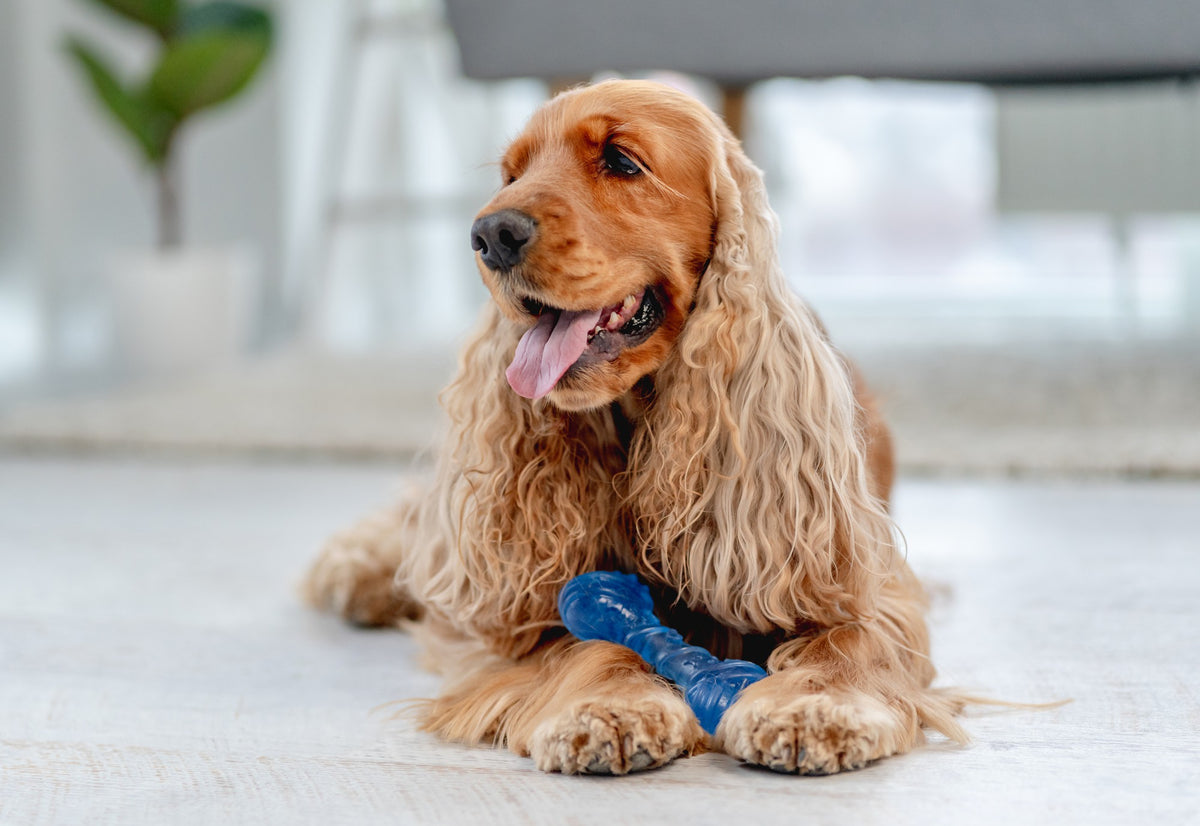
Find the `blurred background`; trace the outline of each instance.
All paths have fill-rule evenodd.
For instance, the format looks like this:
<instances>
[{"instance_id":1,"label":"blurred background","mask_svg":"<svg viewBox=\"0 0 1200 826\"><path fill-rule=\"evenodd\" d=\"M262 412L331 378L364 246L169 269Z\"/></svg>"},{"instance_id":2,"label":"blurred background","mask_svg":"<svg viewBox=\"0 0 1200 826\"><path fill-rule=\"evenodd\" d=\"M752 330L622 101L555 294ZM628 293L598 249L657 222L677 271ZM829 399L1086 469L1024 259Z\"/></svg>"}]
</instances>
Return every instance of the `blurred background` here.
<instances>
[{"instance_id":1,"label":"blurred background","mask_svg":"<svg viewBox=\"0 0 1200 826\"><path fill-rule=\"evenodd\" d=\"M902 469L912 473L1200 474L1200 86L1200 37L1182 2L1129 17L1117 4L1019 4L968 20L940 0L926 0L887 20L870 4L752 3L699 17L670 2L593 4L515 0L289 0L258 5L270 22L270 48L243 87L187 121L172 148L182 242L163 250L156 169L66 44L84 37L130 91L155 67L162 38L137 23L137 0L107 4L85 0L10 0L0 5L0 449L15 451L396 459L421 454L437 431L436 393L453 367L455 350L486 300L466 237L471 218L496 188L501 149L552 90L582 80L620 74L663 78L726 110L761 168L783 227L781 255L792 285L825 319L839 345L863 366L896 428ZM243 25L226 10L203 25Z\"/></svg>"}]
</instances>

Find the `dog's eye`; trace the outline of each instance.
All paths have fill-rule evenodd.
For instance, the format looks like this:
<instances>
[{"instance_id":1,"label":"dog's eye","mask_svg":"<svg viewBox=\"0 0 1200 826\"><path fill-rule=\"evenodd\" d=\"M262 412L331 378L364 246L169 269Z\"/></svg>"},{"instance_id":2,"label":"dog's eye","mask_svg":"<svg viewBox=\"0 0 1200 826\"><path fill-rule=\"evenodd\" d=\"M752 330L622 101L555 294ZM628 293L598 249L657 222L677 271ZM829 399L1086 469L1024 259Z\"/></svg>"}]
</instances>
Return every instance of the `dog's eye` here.
<instances>
[{"instance_id":1,"label":"dog's eye","mask_svg":"<svg viewBox=\"0 0 1200 826\"><path fill-rule=\"evenodd\" d=\"M642 173L642 169L615 145L610 143L605 146L603 152L603 158L605 169L615 175L626 177L632 177Z\"/></svg>"}]
</instances>

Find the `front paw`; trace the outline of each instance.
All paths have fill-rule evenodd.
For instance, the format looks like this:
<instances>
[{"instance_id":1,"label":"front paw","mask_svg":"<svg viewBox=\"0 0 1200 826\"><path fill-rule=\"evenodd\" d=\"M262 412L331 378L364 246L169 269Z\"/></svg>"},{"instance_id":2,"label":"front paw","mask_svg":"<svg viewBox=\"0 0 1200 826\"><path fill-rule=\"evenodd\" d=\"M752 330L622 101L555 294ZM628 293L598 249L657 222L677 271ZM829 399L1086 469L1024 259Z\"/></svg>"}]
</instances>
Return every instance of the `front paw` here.
<instances>
[{"instance_id":1,"label":"front paw","mask_svg":"<svg viewBox=\"0 0 1200 826\"><path fill-rule=\"evenodd\" d=\"M823 775L862 768L872 761L908 750L912 740L896 714L884 703L862 692L850 690L792 695L772 691L769 677L743 695L726 713L717 732L718 743L730 756L780 772L796 772L806 775Z\"/></svg>"},{"instance_id":2,"label":"front paw","mask_svg":"<svg viewBox=\"0 0 1200 826\"><path fill-rule=\"evenodd\" d=\"M692 754L706 738L691 711L677 694L661 698L635 700L617 699L591 701L576 705L542 723L534 732L529 751L539 769L549 772L558 771L567 774L594 774L619 775L663 766L678 757Z\"/></svg>"},{"instance_id":3,"label":"front paw","mask_svg":"<svg viewBox=\"0 0 1200 826\"><path fill-rule=\"evenodd\" d=\"M354 624L364 626L394 626L402 620L420 618L420 608L408 595L396 588L394 578L399 556L389 547L400 524L390 513L364 520L357 525L332 537L326 544L310 570L302 586L307 601L315 607L332 611Z\"/></svg>"}]
</instances>

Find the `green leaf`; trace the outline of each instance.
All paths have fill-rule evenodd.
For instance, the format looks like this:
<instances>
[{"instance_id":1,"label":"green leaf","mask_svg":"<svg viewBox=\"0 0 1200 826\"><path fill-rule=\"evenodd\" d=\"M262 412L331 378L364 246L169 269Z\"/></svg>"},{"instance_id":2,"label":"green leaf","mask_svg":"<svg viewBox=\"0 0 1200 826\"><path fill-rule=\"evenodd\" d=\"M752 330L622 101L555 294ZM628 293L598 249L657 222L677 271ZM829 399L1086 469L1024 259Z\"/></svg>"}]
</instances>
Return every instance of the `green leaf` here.
<instances>
[{"instance_id":1,"label":"green leaf","mask_svg":"<svg viewBox=\"0 0 1200 826\"><path fill-rule=\"evenodd\" d=\"M269 31L253 28L248 30L219 29L185 38L168 46L150 81L149 92L153 98L181 119L202 109L222 102L235 96L250 82L270 51L271 40Z\"/></svg>"},{"instance_id":2,"label":"green leaf","mask_svg":"<svg viewBox=\"0 0 1200 826\"><path fill-rule=\"evenodd\" d=\"M178 0L91 0L96 4L104 7L130 20L154 29L161 37L166 38L175 29L180 9Z\"/></svg>"},{"instance_id":3,"label":"green leaf","mask_svg":"<svg viewBox=\"0 0 1200 826\"><path fill-rule=\"evenodd\" d=\"M97 96L117 122L124 127L137 143L149 161L156 166L163 162L168 152L177 120L170 112L138 95L127 90L106 63L95 51L76 38L70 38L67 43L68 50L76 59L88 78Z\"/></svg>"},{"instance_id":4,"label":"green leaf","mask_svg":"<svg viewBox=\"0 0 1200 826\"><path fill-rule=\"evenodd\" d=\"M272 33L272 22L270 16L259 8L225 0L186 7L178 21L177 34L185 37L213 31L219 29L263 33L269 38Z\"/></svg>"}]
</instances>

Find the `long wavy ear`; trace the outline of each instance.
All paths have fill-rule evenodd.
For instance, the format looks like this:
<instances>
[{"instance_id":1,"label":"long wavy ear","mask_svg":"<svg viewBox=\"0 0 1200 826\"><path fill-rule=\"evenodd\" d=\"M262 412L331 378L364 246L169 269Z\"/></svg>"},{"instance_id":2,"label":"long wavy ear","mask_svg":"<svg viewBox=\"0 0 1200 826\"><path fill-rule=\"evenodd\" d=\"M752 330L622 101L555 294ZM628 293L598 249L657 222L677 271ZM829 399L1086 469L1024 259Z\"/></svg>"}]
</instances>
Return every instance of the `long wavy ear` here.
<instances>
[{"instance_id":1,"label":"long wavy ear","mask_svg":"<svg viewBox=\"0 0 1200 826\"><path fill-rule=\"evenodd\" d=\"M691 606L703 606L719 620L742 631L792 630L807 620L829 625L874 614L877 590L895 557L896 538L884 508L869 494L851 379L814 316L792 295L782 275L776 254L778 223L767 202L761 172L750 163L725 125L714 118L715 144L711 189L716 220L713 258L699 286L694 308L670 356L655 376L656 398L632 447L629 494L637 523L639 548L646 563Z\"/></svg>"},{"instance_id":2,"label":"long wavy ear","mask_svg":"<svg viewBox=\"0 0 1200 826\"><path fill-rule=\"evenodd\" d=\"M436 614L490 642L493 649L516 657L533 647L544 630L558 624L556 601L559 590L572 576L595 567L602 552L620 543L619 522L595 517L617 510L611 477L621 468L604 465L615 460L595 445L615 440L610 419L592 414L563 415L545 401L529 403L510 390L503 375L520 334L490 303L474 336L463 351L457 376L441 397L450 422L445 446L440 455L435 487L424 500L415 541L397 573L403 586Z\"/></svg>"}]
</instances>

